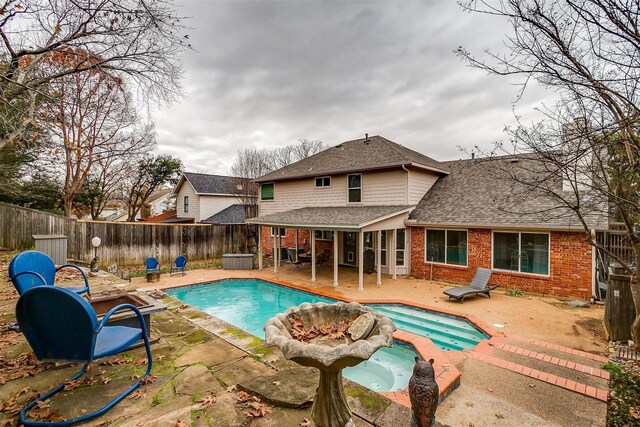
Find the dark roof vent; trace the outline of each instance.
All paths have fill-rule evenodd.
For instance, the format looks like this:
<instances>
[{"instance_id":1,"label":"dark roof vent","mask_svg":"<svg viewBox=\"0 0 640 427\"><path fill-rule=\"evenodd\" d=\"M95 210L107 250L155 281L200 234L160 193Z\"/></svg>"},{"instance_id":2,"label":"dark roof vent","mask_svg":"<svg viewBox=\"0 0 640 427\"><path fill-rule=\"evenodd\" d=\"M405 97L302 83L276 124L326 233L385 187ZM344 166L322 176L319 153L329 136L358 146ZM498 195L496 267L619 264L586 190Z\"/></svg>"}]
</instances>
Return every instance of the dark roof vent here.
<instances>
[{"instance_id":1,"label":"dark roof vent","mask_svg":"<svg viewBox=\"0 0 640 427\"><path fill-rule=\"evenodd\" d=\"M514 157L510 159L510 163L518 163L519 161L520 160L516 157Z\"/></svg>"},{"instance_id":2,"label":"dark roof vent","mask_svg":"<svg viewBox=\"0 0 640 427\"><path fill-rule=\"evenodd\" d=\"M364 142L365 144L369 144L370 142L370 140L368 136L368 132L367 134L366 132Z\"/></svg>"}]
</instances>

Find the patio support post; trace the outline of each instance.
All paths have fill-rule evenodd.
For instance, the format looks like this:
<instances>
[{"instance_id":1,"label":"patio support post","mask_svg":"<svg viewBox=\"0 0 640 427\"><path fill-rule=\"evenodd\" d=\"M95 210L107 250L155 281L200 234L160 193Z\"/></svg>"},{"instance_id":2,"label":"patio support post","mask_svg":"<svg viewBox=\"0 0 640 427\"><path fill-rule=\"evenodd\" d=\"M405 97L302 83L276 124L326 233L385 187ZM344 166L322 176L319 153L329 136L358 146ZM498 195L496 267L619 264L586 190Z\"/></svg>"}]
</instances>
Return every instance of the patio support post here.
<instances>
[{"instance_id":1,"label":"patio support post","mask_svg":"<svg viewBox=\"0 0 640 427\"><path fill-rule=\"evenodd\" d=\"M363 240L364 235L362 229L359 230L358 251L358 290L363 292L364 266L364 238Z\"/></svg>"},{"instance_id":2,"label":"patio support post","mask_svg":"<svg viewBox=\"0 0 640 427\"><path fill-rule=\"evenodd\" d=\"M258 266L259 270L263 270L263 260L262 239L262 226L258 224Z\"/></svg>"},{"instance_id":3,"label":"patio support post","mask_svg":"<svg viewBox=\"0 0 640 427\"><path fill-rule=\"evenodd\" d=\"M274 274L278 272L278 249L277 245L278 239L277 235L278 233L277 230L274 234L273 239L273 270Z\"/></svg>"},{"instance_id":4,"label":"patio support post","mask_svg":"<svg viewBox=\"0 0 640 427\"><path fill-rule=\"evenodd\" d=\"M295 260L297 263L298 259L299 239L299 230L296 226L295 246Z\"/></svg>"},{"instance_id":5,"label":"patio support post","mask_svg":"<svg viewBox=\"0 0 640 427\"><path fill-rule=\"evenodd\" d=\"M377 279L377 283L376 281L377 286L381 286L381 246L382 240L381 238L382 234L381 230L377 230L377 242L376 255L377 263L376 261Z\"/></svg>"},{"instance_id":6,"label":"patio support post","mask_svg":"<svg viewBox=\"0 0 640 427\"><path fill-rule=\"evenodd\" d=\"M397 272L396 261L396 256L397 234L397 230L393 228L392 233L392 238L391 253L393 254L392 259L392 279L397 279L397 275L396 270Z\"/></svg>"},{"instance_id":7,"label":"patio support post","mask_svg":"<svg viewBox=\"0 0 640 427\"><path fill-rule=\"evenodd\" d=\"M311 281L314 282L316 281L316 250L315 246L316 242L315 237L315 230L311 229L311 264L312 274Z\"/></svg>"},{"instance_id":8,"label":"patio support post","mask_svg":"<svg viewBox=\"0 0 640 427\"><path fill-rule=\"evenodd\" d=\"M334 269L334 281L333 285L334 287L338 287L339 283L338 282L338 233L337 231L333 231L333 247Z\"/></svg>"},{"instance_id":9,"label":"patio support post","mask_svg":"<svg viewBox=\"0 0 640 427\"><path fill-rule=\"evenodd\" d=\"M278 226L278 266L282 265L281 264L281 255L282 241L282 237L280 232L280 228Z\"/></svg>"}]
</instances>

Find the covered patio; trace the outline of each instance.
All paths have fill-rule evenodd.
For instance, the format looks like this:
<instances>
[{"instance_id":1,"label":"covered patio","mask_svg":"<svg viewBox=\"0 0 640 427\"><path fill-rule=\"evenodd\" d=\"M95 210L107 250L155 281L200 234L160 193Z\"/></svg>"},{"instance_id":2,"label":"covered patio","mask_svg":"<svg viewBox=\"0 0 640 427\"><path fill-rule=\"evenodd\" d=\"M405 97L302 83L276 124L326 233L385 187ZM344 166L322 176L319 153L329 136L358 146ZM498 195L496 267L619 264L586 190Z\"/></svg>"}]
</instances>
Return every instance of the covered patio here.
<instances>
[{"instance_id":1,"label":"covered patio","mask_svg":"<svg viewBox=\"0 0 640 427\"><path fill-rule=\"evenodd\" d=\"M270 246L273 258L273 272L277 274L282 262L284 247L297 257L304 243L300 241L300 230L307 230L310 237L309 252L311 282L317 281L318 242L331 242L330 257L333 268L333 286L338 288L340 281L340 267L357 268L358 290L364 291L365 265L368 272L376 271L376 285L382 285L382 273L386 271L394 280L398 274L407 274L409 270L409 256L405 255L408 239L404 223L414 206L349 206L345 207L309 207L280 212L248 219L247 223L259 225L259 268L263 270L265 250L263 243L265 227L270 227L272 237ZM283 236L287 229L296 231L292 246L283 246Z\"/></svg>"}]
</instances>

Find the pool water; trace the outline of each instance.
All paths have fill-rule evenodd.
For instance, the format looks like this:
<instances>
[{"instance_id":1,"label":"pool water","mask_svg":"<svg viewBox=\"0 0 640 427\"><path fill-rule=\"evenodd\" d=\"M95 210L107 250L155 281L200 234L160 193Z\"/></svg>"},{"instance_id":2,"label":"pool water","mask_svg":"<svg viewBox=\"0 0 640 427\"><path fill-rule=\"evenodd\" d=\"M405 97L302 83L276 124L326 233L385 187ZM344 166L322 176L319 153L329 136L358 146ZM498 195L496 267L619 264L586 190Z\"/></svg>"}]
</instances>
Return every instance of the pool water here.
<instances>
[{"instance_id":1,"label":"pool water","mask_svg":"<svg viewBox=\"0 0 640 427\"><path fill-rule=\"evenodd\" d=\"M264 337L263 327L267 320L279 313L305 302L313 303L317 302L334 303L333 299L255 279L229 279L206 284L196 285L167 290L167 294L226 322L236 326L258 337ZM370 306L388 317L396 324L398 329L430 338L439 348L456 350L472 347L487 336L465 320L402 305L383 304ZM342 371L345 377L375 391L402 391L407 387L412 371L416 354L412 347L394 342L394 348L380 348L368 361Z\"/></svg>"}]
</instances>

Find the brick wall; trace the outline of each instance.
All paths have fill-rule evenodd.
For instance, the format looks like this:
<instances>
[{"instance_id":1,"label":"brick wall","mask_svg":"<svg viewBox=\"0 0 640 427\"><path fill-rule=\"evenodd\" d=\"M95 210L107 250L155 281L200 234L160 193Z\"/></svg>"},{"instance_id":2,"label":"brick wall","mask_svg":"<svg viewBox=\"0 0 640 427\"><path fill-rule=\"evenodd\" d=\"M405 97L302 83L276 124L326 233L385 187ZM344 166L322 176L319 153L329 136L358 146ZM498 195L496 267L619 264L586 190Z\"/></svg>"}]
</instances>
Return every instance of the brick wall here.
<instances>
[{"instance_id":1,"label":"brick wall","mask_svg":"<svg viewBox=\"0 0 640 427\"><path fill-rule=\"evenodd\" d=\"M515 286L524 291L549 295L577 298L588 300L592 294L592 247L585 241L583 232L550 232L550 269L549 276L512 272L494 271L490 283L500 285L503 289ZM492 268L491 250L492 229L468 229L468 266L464 267L439 264L434 264L431 271L431 264L424 261L425 239L424 227L411 227L411 276L429 279L431 273L433 280L467 283L471 281L477 267Z\"/></svg>"},{"instance_id":2,"label":"brick wall","mask_svg":"<svg viewBox=\"0 0 640 427\"><path fill-rule=\"evenodd\" d=\"M271 256L273 249L273 243L274 236L271 236L271 227L267 227L263 226L261 229L261 241L263 253L266 256ZM281 246L285 248L295 247L296 229L285 229L285 233L282 237ZM320 240L316 239L316 256L327 249L330 255L329 260L333 260L333 241ZM305 239L306 239L310 247L311 244L310 231L301 229L298 232L298 247L301 248Z\"/></svg>"}]
</instances>

